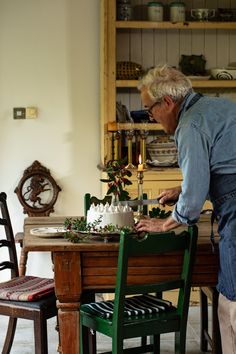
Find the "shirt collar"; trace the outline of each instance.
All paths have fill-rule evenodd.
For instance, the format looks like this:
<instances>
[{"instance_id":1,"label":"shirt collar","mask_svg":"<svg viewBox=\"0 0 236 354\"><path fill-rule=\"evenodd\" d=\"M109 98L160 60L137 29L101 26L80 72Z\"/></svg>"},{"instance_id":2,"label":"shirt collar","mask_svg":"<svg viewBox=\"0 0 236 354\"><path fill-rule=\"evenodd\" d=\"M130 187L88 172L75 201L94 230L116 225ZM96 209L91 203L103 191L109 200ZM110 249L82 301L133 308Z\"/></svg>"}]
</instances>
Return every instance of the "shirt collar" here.
<instances>
[{"instance_id":1,"label":"shirt collar","mask_svg":"<svg viewBox=\"0 0 236 354\"><path fill-rule=\"evenodd\" d=\"M184 111L185 111L188 106L189 103L192 99L197 93L193 92L189 92L184 98L180 106L180 109L178 115L178 119L179 121L180 117Z\"/></svg>"}]
</instances>

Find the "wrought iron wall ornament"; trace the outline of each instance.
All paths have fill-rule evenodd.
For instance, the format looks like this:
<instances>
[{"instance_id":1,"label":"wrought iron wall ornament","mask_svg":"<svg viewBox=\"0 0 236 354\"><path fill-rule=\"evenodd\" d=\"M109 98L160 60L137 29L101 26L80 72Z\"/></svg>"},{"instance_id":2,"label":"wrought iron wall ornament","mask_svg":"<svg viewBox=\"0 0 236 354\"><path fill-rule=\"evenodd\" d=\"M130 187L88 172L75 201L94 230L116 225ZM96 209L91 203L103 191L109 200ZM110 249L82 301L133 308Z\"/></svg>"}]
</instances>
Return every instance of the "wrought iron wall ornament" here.
<instances>
[{"instance_id":1,"label":"wrought iron wall ornament","mask_svg":"<svg viewBox=\"0 0 236 354\"><path fill-rule=\"evenodd\" d=\"M49 216L50 212L54 212L54 205L57 199L58 193L62 190L57 184L54 179L51 175L50 170L44 167L40 162L36 160L25 170L22 177L14 191L17 195L19 200L23 207L23 212L28 214L30 216Z\"/></svg>"}]
</instances>

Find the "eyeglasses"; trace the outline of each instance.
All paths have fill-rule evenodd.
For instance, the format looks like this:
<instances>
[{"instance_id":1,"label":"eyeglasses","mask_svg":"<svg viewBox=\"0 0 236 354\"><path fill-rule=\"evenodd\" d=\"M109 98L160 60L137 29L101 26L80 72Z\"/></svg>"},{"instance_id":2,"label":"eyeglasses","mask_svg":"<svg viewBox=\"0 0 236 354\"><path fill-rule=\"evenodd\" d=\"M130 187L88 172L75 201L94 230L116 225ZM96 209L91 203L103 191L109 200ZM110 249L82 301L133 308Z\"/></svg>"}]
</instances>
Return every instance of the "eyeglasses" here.
<instances>
[{"instance_id":1,"label":"eyeglasses","mask_svg":"<svg viewBox=\"0 0 236 354\"><path fill-rule=\"evenodd\" d=\"M150 108L146 110L146 111L149 116L149 117L153 117L153 112L152 111L154 107L162 102L162 100L160 100L155 102L150 106L152 107L148 107Z\"/></svg>"}]
</instances>

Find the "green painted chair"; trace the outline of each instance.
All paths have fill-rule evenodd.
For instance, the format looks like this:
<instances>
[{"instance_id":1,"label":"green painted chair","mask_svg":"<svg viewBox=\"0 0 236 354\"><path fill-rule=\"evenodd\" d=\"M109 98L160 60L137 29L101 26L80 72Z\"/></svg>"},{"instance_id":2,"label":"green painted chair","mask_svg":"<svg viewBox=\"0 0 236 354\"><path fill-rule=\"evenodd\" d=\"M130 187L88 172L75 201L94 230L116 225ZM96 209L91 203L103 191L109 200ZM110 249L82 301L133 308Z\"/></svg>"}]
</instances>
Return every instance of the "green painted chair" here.
<instances>
[{"instance_id":1,"label":"green painted chair","mask_svg":"<svg viewBox=\"0 0 236 354\"><path fill-rule=\"evenodd\" d=\"M106 204L106 202L111 203L111 196L106 196L102 199L96 198L98 197L93 196L89 193L86 193L84 196L84 215L87 216L87 212L92 204L94 203L96 205L101 203L102 204Z\"/></svg>"},{"instance_id":2,"label":"green painted chair","mask_svg":"<svg viewBox=\"0 0 236 354\"><path fill-rule=\"evenodd\" d=\"M84 214L85 218L87 216L87 212L92 204L94 203L96 205L100 203L104 204L108 202L109 203L111 203L112 197L110 196L106 196L102 199L97 198L96 196L92 196L89 192L84 195ZM96 335L90 335L89 333L89 338L86 338L86 336L85 336L86 346L89 345L91 346L91 353L95 353L96 343ZM95 301L95 293L97 293L93 291L89 291L83 294L83 296L82 301L85 303L93 301ZM111 288L113 289L99 289L99 293L113 293L115 289ZM143 207L143 211L144 215L147 215L148 211L147 205L146 205L144 206ZM147 195L145 192L143 195L143 199L147 199Z\"/></svg>"},{"instance_id":3,"label":"green painted chair","mask_svg":"<svg viewBox=\"0 0 236 354\"><path fill-rule=\"evenodd\" d=\"M117 273L115 296L114 301L104 301L81 305L80 312L80 324L81 338L84 338L89 329L102 333L112 338L112 351L105 353L121 354L126 352L131 353L141 353L152 352L156 354L160 352L160 334L171 332L175 332L175 353L184 354L186 345L186 332L188 313L192 271L195 258L198 231L197 226L191 226L188 230L178 234L174 232L162 233L147 233L143 237L131 234L121 231ZM172 275L170 280L149 284L127 284L128 262L130 257L142 256L148 254L157 256L163 253L170 253L172 252L183 253L183 259L181 271L176 276ZM152 344L147 344L131 349L123 349L123 343L124 339L139 337L150 336ZM178 302L176 307L172 306L168 301L162 299L162 293L173 289L179 289L179 293ZM88 354L90 349L85 340L81 340L80 354ZM158 294L158 297L154 295L146 295L149 294Z\"/></svg>"}]
</instances>

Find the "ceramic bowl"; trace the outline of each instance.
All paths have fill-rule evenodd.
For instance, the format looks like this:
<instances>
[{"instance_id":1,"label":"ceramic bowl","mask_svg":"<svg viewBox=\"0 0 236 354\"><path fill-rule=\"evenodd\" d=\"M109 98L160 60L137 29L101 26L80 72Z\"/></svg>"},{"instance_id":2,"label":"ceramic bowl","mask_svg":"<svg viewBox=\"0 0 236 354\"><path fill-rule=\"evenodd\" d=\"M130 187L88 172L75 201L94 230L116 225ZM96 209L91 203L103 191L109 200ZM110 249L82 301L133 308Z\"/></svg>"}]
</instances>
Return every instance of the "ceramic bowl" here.
<instances>
[{"instance_id":1,"label":"ceramic bowl","mask_svg":"<svg viewBox=\"0 0 236 354\"><path fill-rule=\"evenodd\" d=\"M191 16L194 20L201 21L207 21L215 17L216 12L215 9L199 8L195 8L197 9L191 9Z\"/></svg>"},{"instance_id":2,"label":"ceramic bowl","mask_svg":"<svg viewBox=\"0 0 236 354\"><path fill-rule=\"evenodd\" d=\"M235 69L219 68L214 68L210 70L211 76L213 78L219 80L235 80L236 78L236 67Z\"/></svg>"},{"instance_id":3,"label":"ceramic bowl","mask_svg":"<svg viewBox=\"0 0 236 354\"><path fill-rule=\"evenodd\" d=\"M162 164L162 165L166 163L168 166L173 165L175 165L178 161L177 154L177 150L175 144L173 140L163 140L157 139L146 145L148 146L147 147L147 151L150 157L151 161L156 161Z\"/></svg>"}]
</instances>

